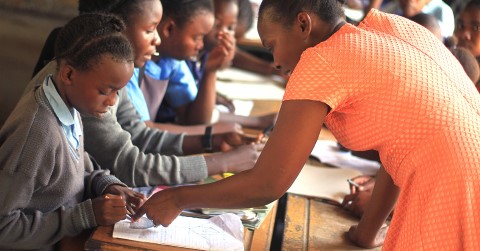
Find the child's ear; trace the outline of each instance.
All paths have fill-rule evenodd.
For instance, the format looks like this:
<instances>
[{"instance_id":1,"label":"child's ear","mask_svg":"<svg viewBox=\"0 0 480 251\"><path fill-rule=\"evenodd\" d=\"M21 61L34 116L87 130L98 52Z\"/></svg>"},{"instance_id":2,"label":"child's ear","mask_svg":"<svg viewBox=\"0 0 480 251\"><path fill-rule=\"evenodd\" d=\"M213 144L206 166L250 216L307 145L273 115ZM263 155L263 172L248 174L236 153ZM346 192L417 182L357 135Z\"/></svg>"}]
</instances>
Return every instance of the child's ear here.
<instances>
[{"instance_id":1,"label":"child's ear","mask_svg":"<svg viewBox=\"0 0 480 251\"><path fill-rule=\"evenodd\" d=\"M305 12L301 12L297 14L297 18L296 19L298 27L300 30L305 40L309 35L310 35L312 27L312 21L309 14Z\"/></svg>"},{"instance_id":2,"label":"child's ear","mask_svg":"<svg viewBox=\"0 0 480 251\"><path fill-rule=\"evenodd\" d=\"M65 65L61 68L60 73L60 77L62 81L65 85L71 85L75 74L75 69L69 65Z\"/></svg>"},{"instance_id":3,"label":"child's ear","mask_svg":"<svg viewBox=\"0 0 480 251\"><path fill-rule=\"evenodd\" d=\"M176 27L176 25L173 19L168 19L170 20L166 20L166 22L162 27L160 31L164 37L169 37L172 33L173 31Z\"/></svg>"}]
</instances>

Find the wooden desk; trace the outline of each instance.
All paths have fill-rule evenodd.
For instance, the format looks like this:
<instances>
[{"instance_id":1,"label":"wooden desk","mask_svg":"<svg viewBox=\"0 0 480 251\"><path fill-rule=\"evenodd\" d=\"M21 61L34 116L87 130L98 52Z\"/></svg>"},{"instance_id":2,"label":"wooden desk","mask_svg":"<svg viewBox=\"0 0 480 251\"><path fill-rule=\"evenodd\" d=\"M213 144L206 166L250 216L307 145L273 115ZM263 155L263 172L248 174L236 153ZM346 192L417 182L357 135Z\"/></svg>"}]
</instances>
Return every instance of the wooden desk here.
<instances>
[{"instance_id":1,"label":"wooden desk","mask_svg":"<svg viewBox=\"0 0 480 251\"><path fill-rule=\"evenodd\" d=\"M149 243L145 243L121 239L112 238L113 226L105 227L100 225L92 234L85 244L85 250L114 250L118 251L122 250L160 250L171 251L192 250L190 249L182 248ZM270 250L270 246L277 208L276 203L259 228L255 230L252 230L245 228L244 237L244 244L245 250L253 250L251 251L263 250L267 251Z\"/></svg>"},{"instance_id":2,"label":"wooden desk","mask_svg":"<svg viewBox=\"0 0 480 251\"><path fill-rule=\"evenodd\" d=\"M309 198L302 196L287 194L285 222L284 223L282 250L366 250L353 245L347 238L346 233L352 225L358 224L359 220L355 218L338 206L331 205L314 198ZM380 247L370 250L382 250Z\"/></svg>"}]
</instances>

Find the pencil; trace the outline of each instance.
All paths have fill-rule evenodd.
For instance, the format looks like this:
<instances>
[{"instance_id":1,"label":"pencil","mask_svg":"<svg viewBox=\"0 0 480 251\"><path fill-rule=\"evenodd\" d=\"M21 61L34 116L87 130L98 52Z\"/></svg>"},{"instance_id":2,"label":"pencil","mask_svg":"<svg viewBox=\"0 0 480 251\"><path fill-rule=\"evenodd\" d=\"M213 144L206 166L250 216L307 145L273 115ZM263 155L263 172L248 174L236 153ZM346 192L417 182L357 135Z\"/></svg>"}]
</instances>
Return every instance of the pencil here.
<instances>
[{"instance_id":1,"label":"pencil","mask_svg":"<svg viewBox=\"0 0 480 251\"><path fill-rule=\"evenodd\" d=\"M347 182L351 185L357 188L358 188L362 185L360 185L352 180L353 179L347 179Z\"/></svg>"}]
</instances>

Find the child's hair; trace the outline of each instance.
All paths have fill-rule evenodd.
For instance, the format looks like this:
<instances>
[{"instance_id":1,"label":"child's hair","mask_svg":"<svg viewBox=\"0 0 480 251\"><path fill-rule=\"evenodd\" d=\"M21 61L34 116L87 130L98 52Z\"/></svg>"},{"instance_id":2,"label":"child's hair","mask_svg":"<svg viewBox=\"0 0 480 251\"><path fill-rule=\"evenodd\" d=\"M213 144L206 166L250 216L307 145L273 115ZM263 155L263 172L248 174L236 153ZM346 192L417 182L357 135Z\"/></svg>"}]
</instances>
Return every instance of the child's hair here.
<instances>
[{"instance_id":1,"label":"child's hair","mask_svg":"<svg viewBox=\"0 0 480 251\"><path fill-rule=\"evenodd\" d=\"M343 17L344 14L342 6L345 2L345 0L287 0L283 1L275 0L263 0L259 8L259 23L266 18L269 21L279 23L288 27L292 25L298 13L303 11L315 13L319 18L326 22L331 23L335 22L338 17Z\"/></svg>"},{"instance_id":2,"label":"child's hair","mask_svg":"<svg viewBox=\"0 0 480 251\"><path fill-rule=\"evenodd\" d=\"M250 0L239 0L238 3L238 7L239 11L238 14L237 23L245 26L245 30L250 30L253 24L254 20L254 14L252 6Z\"/></svg>"},{"instance_id":3,"label":"child's hair","mask_svg":"<svg viewBox=\"0 0 480 251\"><path fill-rule=\"evenodd\" d=\"M468 2L464 8L464 10L470 7L475 7L479 8L480 6L480 0L472 0Z\"/></svg>"},{"instance_id":4,"label":"child's hair","mask_svg":"<svg viewBox=\"0 0 480 251\"><path fill-rule=\"evenodd\" d=\"M437 18L435 16L428 14L424 13L420 13L410 17L410 21L411 20L421 25L426 28L430 31L437 36L441 37L441 28Z\"/></svg>"},{"instance_id":5,"label":"child's hair","mask_svg":"<svg viewBox=\"0 0 480 251\"><path fill-rule=\"evenodd\" d=\"M103 55L107 53L120 62L133 62L134 53L129 41L123 34L125 26L121 19L113 15L94 13L80 15L73 19L66 25L60 31L56 41L55 49L56 60L59 66L61 60L65 60L70 65L79 70L89 70L100 60Z\"/></svg>"},{"instance_id":6,"label":"child's hair","mask_svg":"<svg viewBox=\"0 0 480 251\"><path fill-rule=\"evenodd\" d=\"M449 48L452 53L457 59L463 67L465 71L474 84L475 83L479 80L480 74L480 68L478 63L475 57L474 56L468 49L460 47L455 47L457 48Z\"/></svg>"},{"instance_id":7,"label":"child's hair","mask_svg":"<svg viewBox=\"0 0 480 251\"><path fill-rule=\"evenodd\" d=\"M170 18L174 20L177 25L181 27L190 21L196 16L201 13L213 13L214 9L214 5L212 0L161 0L163 7L164 13L163 18Z\"/></svg>"},{"instance_id":8,"label":"child's hair","mask_svg":"<svg viewBox=\"0 0 480 251\"><path fill-rule=\"evenodd\" d=\"M78 5L78 9L80 13L89 13L98 12L114 14L119 16L124 22L128 23L131 17L138 14L143 12L142 6L144 1L154 1L152 0L79 0ZM161 0L154 0L159 1Z\"/></svg>"}]
</instances>

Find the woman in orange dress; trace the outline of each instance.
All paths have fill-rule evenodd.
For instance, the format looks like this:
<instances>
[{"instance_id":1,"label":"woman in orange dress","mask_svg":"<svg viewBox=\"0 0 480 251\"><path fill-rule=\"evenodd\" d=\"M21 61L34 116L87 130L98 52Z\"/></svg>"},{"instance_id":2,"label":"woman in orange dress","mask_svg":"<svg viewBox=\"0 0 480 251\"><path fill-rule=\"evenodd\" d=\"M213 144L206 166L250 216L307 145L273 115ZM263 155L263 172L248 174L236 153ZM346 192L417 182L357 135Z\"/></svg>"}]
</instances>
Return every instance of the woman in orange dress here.
<instances>
[{"instance_id":1,"label":"woman in orange dress","mask_svg":"<svg viewBox=\"0 0 480 251\"><path fill-rule=\"evenodd\" d=\"M157 224L168 225L183 209L204 207L237 208L263 205L280 197L294 181L312 150L324 122L342 145L354 150L377 150L384 166L379 171L371 200L358 226L351 227L349 237L360 246L371 247L383 244L385 229L380 228L396 202L396 209L383 245L386 250L417 250L428 249L471 250L480 249L480 143L480 96L456 59L438 39L426 29L404 18L372 10L357 27L344 23L340 0L263 0L260 9L258 29L263 45L273 53L276 68L286 75L291 74L276 125L254 168L212 184L168 189L151 197L138 212L137 217L145 213Z\"/></svg>"}]
</instances>

